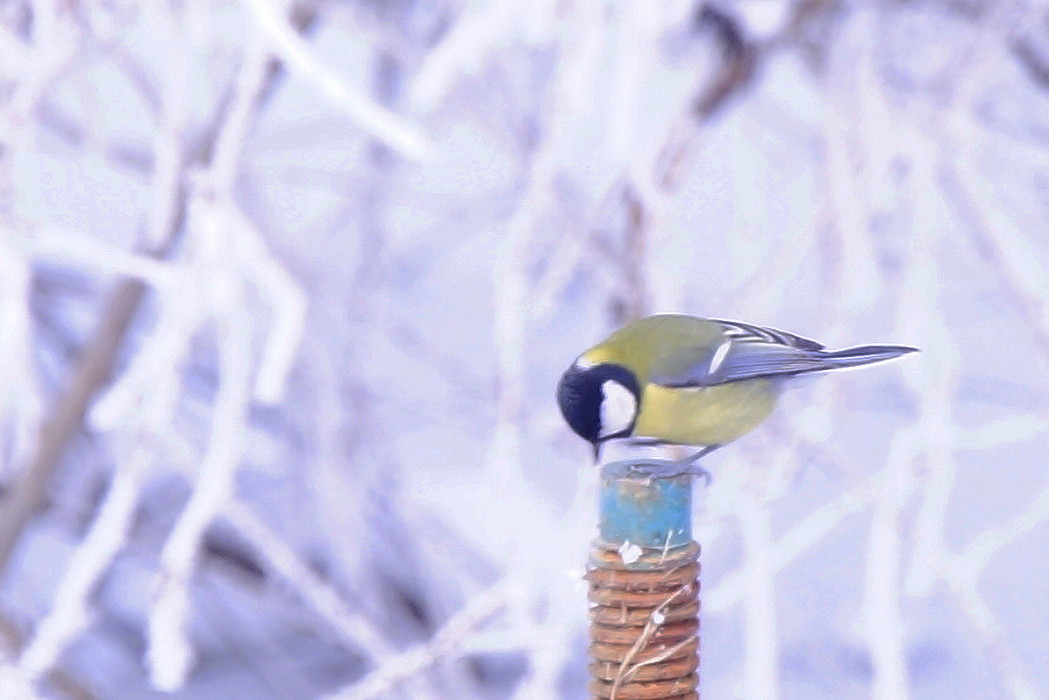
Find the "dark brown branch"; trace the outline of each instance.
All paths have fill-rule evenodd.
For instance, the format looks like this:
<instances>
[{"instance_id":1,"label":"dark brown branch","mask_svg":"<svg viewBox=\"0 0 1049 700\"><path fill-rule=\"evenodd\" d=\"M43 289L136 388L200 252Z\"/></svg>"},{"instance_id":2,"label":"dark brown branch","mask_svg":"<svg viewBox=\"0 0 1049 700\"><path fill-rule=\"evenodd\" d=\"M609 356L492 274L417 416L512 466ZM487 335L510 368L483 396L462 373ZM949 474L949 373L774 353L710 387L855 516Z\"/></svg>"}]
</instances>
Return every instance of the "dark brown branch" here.
<instances>
[{"instance_id":1,"label":"dark brown branch","mask_svg":"<svg viewBox=\"0 0 1049 700\"><path fill-rule=\"evenodd\" d=\"M1029 76L1040 88L1049 90L1049 55L1037 48L1032 38L1023 38L1012 43L1012 51Z\"/></svg>"},{"instance_id":2,"label":"dark brown branch","mask_svg":"<svg viewBox=\"0 0 1049 700\"><path fill-rule=\"evenodd\" d=\"M723 59L712 79L704 79L688 103L688 107L673 125L655 162L652 180L660 191L669 194L679 187L690 167L701 127L722 110L734 96L742 92L750 83L755 73L757 49L753 43L747 41L733 18L708 8L700 14L700 23L712 28ZM624 174L605 198L611 206L602 207L602 211L621 211L619 223L621 233L618 259L623 286L612 302L612 315L615 325L649 313L651 302L644 271L652 216L649 205L637 183Z\"/></svg>"},{"instance_id":3,"label":"dark brown branch","mask_svg":"<svg viewBox=\"0 0 1049 700\"><path fill-rule=\"evenodd\" d=\"M806 26L835 8L837 0L802 0L796 4L791 18L782 34L762 43L749 39L733 17L709 5L704 6L698 16L697 26L712 30L722 60L712 78L703 80L694 93L685 110L671 128L655 163L651 177L656 189L667 195L672 194L683 182L696 155L702 127L716 117L752 84L762 63L781 48L790 46L804 34ZM619 244L608 244L607 237L602 247L616 251L611 257L618 266L623 285L612 301L612 322L617 325L650 312L650 298L644 271L652 213L642 188L627 175L622 175L605 196L606 206L601 207L601 212L613 212L613 220L620 228Z\"/></svg>"}]
</instances>

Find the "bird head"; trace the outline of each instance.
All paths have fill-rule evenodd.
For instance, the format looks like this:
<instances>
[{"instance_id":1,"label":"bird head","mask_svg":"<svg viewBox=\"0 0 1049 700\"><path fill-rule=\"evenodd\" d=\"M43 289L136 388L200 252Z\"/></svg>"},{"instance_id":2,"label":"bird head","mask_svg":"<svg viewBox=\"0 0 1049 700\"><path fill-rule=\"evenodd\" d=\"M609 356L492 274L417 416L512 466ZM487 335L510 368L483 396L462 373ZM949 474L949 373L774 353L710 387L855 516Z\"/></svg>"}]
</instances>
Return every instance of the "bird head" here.
<instances>
[{"instance_id":1,"label":"bird head","mask_svg":"<svg viewBox=\"0 0 1049 700\"><path fill-rule=\"evenodd\" d=\"M558 403L563 416L573 431L593 445L596 460L600 442L610 439L629 436L635 425L641 400L640 384L634 373L620 365L608 363L592 364L580 358L562 374L557 390Z\"/></svg>"}]
</instances>

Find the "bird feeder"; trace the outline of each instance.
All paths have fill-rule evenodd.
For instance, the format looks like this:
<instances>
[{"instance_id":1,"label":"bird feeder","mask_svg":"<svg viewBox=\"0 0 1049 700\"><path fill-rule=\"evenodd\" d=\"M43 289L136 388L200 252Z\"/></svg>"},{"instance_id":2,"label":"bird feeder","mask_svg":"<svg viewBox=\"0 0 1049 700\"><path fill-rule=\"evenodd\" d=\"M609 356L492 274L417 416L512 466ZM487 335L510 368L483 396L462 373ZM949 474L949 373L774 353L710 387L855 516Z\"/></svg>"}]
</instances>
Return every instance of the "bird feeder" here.
<instances>
[{"instance_id":1,"label":"bird feeder","mask_svg":"<svg viewBox=\"0 0 1049 700\"><path fill-rule=\"evenodd\" d=\"M601 476L598 536L592 547L588 569L590 612L590 697L605 700L698 700L699 679L699 545L691 538L692 475L679 474L662 477L617 473L604 469Z\"/></svg>"}]
</instances>

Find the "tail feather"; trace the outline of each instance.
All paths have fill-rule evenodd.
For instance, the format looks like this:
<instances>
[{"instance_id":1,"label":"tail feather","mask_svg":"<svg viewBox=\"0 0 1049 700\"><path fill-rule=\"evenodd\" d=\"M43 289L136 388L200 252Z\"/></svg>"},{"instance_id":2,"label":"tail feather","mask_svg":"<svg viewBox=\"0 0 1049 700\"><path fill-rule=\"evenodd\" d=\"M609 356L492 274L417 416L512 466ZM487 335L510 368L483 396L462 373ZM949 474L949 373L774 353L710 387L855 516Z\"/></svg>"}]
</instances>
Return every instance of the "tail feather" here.
<instances>
[{"instance_id":1,"label":"tail feather","mask_svg":"<svg viewBox=\"0 0 1049 700\"><path fill-rule=\"evenodd\" d=\"M891 359L907 354L918 351L917 348L903 346L881 345L872 345L850 348L837 351L820 353L821 366L817 370L826 370L859 366Z\"/></svg>"}]
</instances>

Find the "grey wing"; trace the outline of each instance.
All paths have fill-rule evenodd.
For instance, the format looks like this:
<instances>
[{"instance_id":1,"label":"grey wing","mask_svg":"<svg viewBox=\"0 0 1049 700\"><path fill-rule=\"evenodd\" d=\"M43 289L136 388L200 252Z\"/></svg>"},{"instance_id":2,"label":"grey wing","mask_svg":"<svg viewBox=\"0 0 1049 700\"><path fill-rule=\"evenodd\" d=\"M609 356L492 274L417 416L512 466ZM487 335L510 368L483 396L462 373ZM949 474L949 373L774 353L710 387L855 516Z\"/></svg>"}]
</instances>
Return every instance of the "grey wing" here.
<instances>
[{"instance_id":1,"label":"grey wing","mask_svg":"<svg viewBox=\"0 0 1049 700\"><path fill-rule=\"evenodd\" d=\"M819 343L796 335L774 329L731 321L717 321L722 327L724 339L719 346L670 358L651 378L652 383L673 387L701 387L759 377L794 374L826 368L827 360Z\"/></svg>"},{"instance_id":2,"label":"grey wing","mask_svg":"<svg viewBox=\"0 0 1049 700\"><path fill-rule=\"evenodd\" d=\"M817 342L794 334L767 327L762 327L735 321L715 320L715 322L721 325L724 334L729 338L739 343L770 344L817 351L821 350L825 347Z\"/></svg>"}]
</instances>

